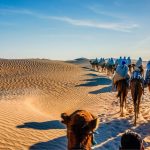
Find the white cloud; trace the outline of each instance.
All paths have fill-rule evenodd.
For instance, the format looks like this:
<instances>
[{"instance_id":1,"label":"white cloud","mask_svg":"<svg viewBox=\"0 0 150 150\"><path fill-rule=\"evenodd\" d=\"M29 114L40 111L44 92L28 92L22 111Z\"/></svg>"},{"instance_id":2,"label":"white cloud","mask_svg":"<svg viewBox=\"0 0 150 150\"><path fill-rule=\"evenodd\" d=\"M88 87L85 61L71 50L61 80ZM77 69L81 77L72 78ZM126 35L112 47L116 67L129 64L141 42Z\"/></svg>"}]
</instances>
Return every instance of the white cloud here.
<instances>
[{"instance_id":1,"label":"white cloud","mask_svg":"<svg viewBox=\"0 0 150 150\"><path fill-rule=\"evenodd\" d=\"M48 16L40 16L41 18L46 19L51 19L65 22L69 24L71 24L77 26L91 27L93 28L106 29L120 31L125 32L129 32L133 29L139 27L139 25L137 24L130 24L114 23L106 23L98 22L90 20L85 20L75 19L68 17L64 17Z\"/></svg>"},{"instance_id":2,"label":"white cloud","mask_svg":"<svg viewBox=\"0 0 150 150\"><path fill-rule=\"evenodd\" d=\"M45 15L38 13L36 13L32 11L25 9L0 9L0 14L11 14L30 15L34 17L41 18L39 19L54 20L61 21L75 26L90 27L92 28L105 29L118 31L125 32L132 32L130 31L136 28L140 26L137 24L129 24L119 23L99 22L91 20L76 19L68 17L52 16Z\"/></svg>"},{"instance_id":3,"label":"white cloud","mask_svg":"<svg viewBox=\"0 0 150 150\"><path fill-rule=\"evenodd\" d=\"M99 14L110 17L118 19L122 19L120 20L124 19L127 19L128 17L124 15L118 14L108 11L104 11L101 7L95 6L89 6L88 9L97 14Z\"/></svg>"}]
</instances>

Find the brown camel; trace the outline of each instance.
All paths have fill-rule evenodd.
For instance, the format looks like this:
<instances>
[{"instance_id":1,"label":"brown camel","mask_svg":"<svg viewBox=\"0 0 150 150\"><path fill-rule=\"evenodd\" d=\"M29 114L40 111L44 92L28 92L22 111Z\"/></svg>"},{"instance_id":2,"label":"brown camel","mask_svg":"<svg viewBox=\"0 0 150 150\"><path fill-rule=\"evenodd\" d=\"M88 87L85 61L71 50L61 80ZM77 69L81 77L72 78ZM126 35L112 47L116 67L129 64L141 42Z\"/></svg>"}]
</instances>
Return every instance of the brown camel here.
<instances>
[{"instance_id":1,"label":"brown camel","mask_svg":"<svg viewBox=\"0 0 150 150\"><path fill-rule=\"evenodd\" d=\"M106 63L104 63L100 65L101 69L101 72L104 72L106 69Z\"/></svg>"},{"instance_id":2,"label":"brown camel","mask_svg":"<svg viewBox=\"0 0 150 150\"><path fill-rule=\"evenodd\" d=\"M89 61L92 67L92 69L95 69L95 65L92 61L91 59L90 61Z\"/></svg>"},{"instance_id":3,"label":"brown camel","mask_svg":"<svg viewBox=\"0 0 150 150\"><path fill-rule=\"evenodd\" d=\"M143 91L142 81L139 79L133 78L135 79L132 79L130 84L131 88L131 93L133 101L134 107L134 114L135 116L134 125L136 125L136 121L138 117L140 106L141 99Z\"/></svg>"},{"instance_id":4,"label":"brown camel","mask_svg":"<svg viewBox=\"0 0 150 150\"><path fill-rule=\"evenodd\" d=\"M98 118L96 118L90 113L84 110L78 110L76 111L70 115L68 115L65 113L63 113L61 114L62 122L63 123L67 126L67 130L68 146L68 150L73 150L77 149L84 150L91 150L91 148L93 140L93 133L96 128L97 128L99 123Z\"/></svg>"},{"instance_id":5,"label":"brown camel","mask_svg":"<svg viewBox=\"0 0 150 150\"><path fill-rule=\"evenodd\" d=\"M114 74L115 68L116 70L115 65L106 65L107 73L107 75Z\"/></svg>"},{"instance_id":6,"label":"brown camel","mask_svg":"<svg viewBox=\"0 0 150 150\"><path fill-rule=\"evenodd\" d=\"M128 84L126 80L127 79L123 79L116 82L116 87L118 92L117 97L121 98L120 99L120 107L121 117L123 117L123 113L124 103L125 105L125 109L126 107L126 100L128 92Z\"/></svg>"},{"instance_id":7,"label":"brown camel","mask_svg":"<svg viewBox=\"0 0 150 150\"><path fill-rule=\"evenodd\" d=\"M92 67L92 69L99 71L99 67L97 62L95 61L90 61L92 60L89 61Z\"/></svg>"},{"instance_id":8,"label":"brown camel","mask_svg":"<svg viewBox=\"0 0 150 150\"><path fill-rule=\"evenodd\" d=\"M132 65L128 65L128 67L130 75L132 74L132 68L133 66Z\"/></svg>"}]
</instances>

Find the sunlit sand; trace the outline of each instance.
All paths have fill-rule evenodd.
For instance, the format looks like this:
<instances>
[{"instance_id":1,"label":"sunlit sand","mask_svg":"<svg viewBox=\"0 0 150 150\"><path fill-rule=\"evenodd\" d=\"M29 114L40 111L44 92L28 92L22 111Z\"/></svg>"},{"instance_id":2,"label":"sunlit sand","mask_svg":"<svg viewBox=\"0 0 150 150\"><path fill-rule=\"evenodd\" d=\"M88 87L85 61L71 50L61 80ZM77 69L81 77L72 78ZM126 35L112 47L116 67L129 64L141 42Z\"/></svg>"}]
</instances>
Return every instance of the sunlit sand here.
<instances>
[{"instance_id":1,"label":"sunlit sand","mask_svg":"<svg viewBox=\"0 0 150 150\"><path fill-rule=\"evenodd\" d=\"M44 59L35 59L11 60L1 59L0 62L0 126L0 150L43 150L66 150L67 146L66 130L64 125L60 121L60 114L63 112L71 113L78 109L83 109L89 111L95 115L100 117L100 125L98 129L99 134L95 135L98 144L92 148L94 149L109 150L118 149L120 142L120 137L122 133L128 129L132 129L141 134L141 135L145 141L146 150L150 149L150 95L149 91L145 88L145 94L142 99L140 109L140 114L135 128L133 125L133 105L130 93L128 94L127 103L127 109L125 112L125 117L120 117L119 108L119 101L116 97L116 93L111 91L112 90L111 83L111 77L106 76L106 74L97 72L92 70L88 59L79 59L72 61L62 62L64 61L55 61Z\"/></svg>"}]
</instances>

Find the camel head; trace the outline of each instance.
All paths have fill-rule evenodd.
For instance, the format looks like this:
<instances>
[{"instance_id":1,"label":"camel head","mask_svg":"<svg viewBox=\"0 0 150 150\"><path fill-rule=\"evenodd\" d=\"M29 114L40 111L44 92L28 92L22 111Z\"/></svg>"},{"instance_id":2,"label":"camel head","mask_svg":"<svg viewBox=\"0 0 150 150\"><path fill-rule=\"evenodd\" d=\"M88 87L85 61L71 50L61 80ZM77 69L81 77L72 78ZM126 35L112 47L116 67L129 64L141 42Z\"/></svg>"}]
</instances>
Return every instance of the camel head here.
<instances>
[{"instance_id":1,"label":"camel head","mask_svg":"<svg viewBox=\"0 0 150 150\"><path fill-rule=\"evenodd\" d=\"M82 110L78 110L76 111L70 115L68 115L65 113L63 113L61 114L62 122L63 123L67 126L67 130L68 146L68 150L80 149L83 150L90 150L93 140L93 131L97 129L99 122L98 118L96 118L90 113L86 111Z\"/></svg>"}]
</instances>

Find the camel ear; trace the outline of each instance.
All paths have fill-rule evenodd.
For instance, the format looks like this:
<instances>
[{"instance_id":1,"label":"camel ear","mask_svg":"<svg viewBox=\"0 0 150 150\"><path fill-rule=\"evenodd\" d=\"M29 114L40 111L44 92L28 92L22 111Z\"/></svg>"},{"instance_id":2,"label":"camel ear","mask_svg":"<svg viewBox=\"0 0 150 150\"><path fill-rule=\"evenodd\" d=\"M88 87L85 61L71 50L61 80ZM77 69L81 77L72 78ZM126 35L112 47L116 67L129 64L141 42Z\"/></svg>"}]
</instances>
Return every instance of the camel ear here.
<instances>
[{"instance_id":1,"label":"camel ear","mask_svg":"<svg viewBox=\"0 0 150 150\"><path fill-rule=\"evenodd\" d=\"M88 132L93 131L97 129L99 124L99 120L100 119L96 118L94 119L88 123L83 126L82 128L88 131Z\"/></svg>"},{"instance_id":2,"label":"camel ear","mask_svg":"<svg viewBox=\"0 0 150 150\"><path fill-rule=\"evenodd\" d=\"M61 117L63 120L61 122L67 125L70 120L70 118L66 113L62 113L61 116Z\"/></svg>"},{"instance_id":3,"label":"camel ear","mask_svg":"<svg viewBox=\"0 0 150 150\"><path fill-rule=\"evenodd\" d=\"M99 123L99 119L97 118L94 119L88 123L88 127L90 131L96 130L98 127Z\"/></svg>"}]
</instances>

